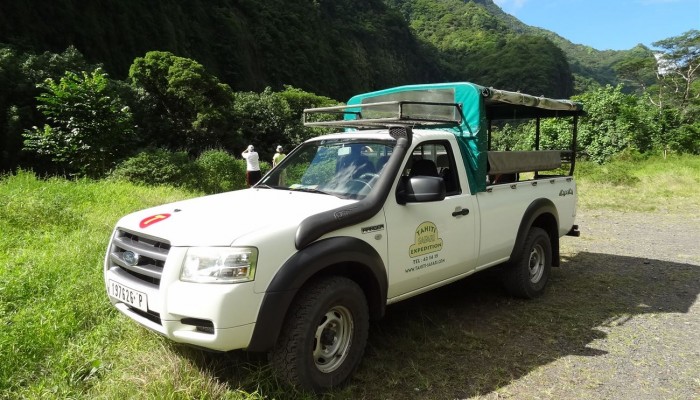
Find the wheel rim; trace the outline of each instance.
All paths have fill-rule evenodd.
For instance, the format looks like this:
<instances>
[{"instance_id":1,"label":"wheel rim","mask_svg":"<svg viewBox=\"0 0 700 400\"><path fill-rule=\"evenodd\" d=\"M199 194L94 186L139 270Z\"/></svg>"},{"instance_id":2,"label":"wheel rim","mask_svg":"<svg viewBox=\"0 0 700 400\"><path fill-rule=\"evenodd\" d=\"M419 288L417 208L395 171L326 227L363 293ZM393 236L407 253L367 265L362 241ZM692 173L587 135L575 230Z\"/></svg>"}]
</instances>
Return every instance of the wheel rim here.
<instances>
[{"instance_id":1,"label":"wheel rim","mask_svg":"<svg viewBox=\"0 0 700 400\"><path fill-rule=\"evenodd\" d=\"M322 318L320 323L317 328L314 339L314 346L313 355L315 364L319 371L326 373L336 370L343 362L347 356L350 347L352 342L353 328L354 323L350 312L347 308L340 306L335 306L328 311Z\"/></svg>"},{"instance_id":2,"label":"wheel rim","mask_svg":"<svg viewBox=\"0 0 700 400\"><path fill-rule=\"evenodd\" d=\"M545 254L544 249L541 244L536 244L532 249L530 253L528 268L529 270L530 281L533 283L538 283L542 277L544 273L545 265Z\"/></svg>"}]
</instances>

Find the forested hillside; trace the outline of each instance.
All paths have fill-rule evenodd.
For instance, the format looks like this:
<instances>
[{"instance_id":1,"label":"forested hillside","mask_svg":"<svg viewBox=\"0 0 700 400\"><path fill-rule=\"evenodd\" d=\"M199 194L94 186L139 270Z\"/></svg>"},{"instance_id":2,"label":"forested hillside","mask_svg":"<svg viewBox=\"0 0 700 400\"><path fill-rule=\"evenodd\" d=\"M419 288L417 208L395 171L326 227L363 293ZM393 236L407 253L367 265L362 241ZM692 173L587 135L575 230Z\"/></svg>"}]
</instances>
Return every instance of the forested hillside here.
<instances>
[{"instance_id":1,"label":"forested hillside","mask_svg":"<svg viewBox=\"0 0 700 400\"><path fill-rule=\"evenodd\" d=\"M97 0L87 2L79 0L57 0L49 2L29 0L21 2L5 1L0 4L0 42L19 46L21 50L61 52L73 44L90 62L103 64L107 72L118 78L125 77L133 60L152 50L164 50L199 62L235 90L261 90L268 86L279 88L285 83L316 93L343 99L366 89L406 83L445 79L437 65L414 38L400 15L388 9L381 0L337 0L303 1L265 0L206 0L176 1Z\"/></svg>"},{"instance_id":2,"label":"forested hillside","mask_svg":"<svg viewBox=\"0 0 700 400\"><path fill-rule=\"evenodd\" d=\"M510 20L491 0L472 1L448 0L444 1L424 0L386 0L387 4L400 11L417 36L436 47L441 58L450 70L451 74L495 87L554 97L569 97L573 92L573 79L565 54L549 40L543 37L515 31Z\"/></svg>"},{"instance_id":3,"label":"forested hillside","mask_svg":"<svg viewBox=\"0 0 700 400\"><path fill-rule=\"evenodd\" d=\"M60 53L73 44L91 63L102 65L114 78L125 78L133 60L152 50L166 51L197 61L235 90L262 90L268 86L278 89L287 84L315 93L342 100L356 93L400 84L454 80L466 80L500 88L558 97L567 97L574 93L573 72L578 82L616 83L617 79L611 65L619 56L572 44L550 32L529 27L501 10L490 0L311 0L290 2L282 0L208 0L176 1L97 0L88 2L76 0L1 2L0 7L0 44L11 45L21 51Z\"/></svg>"}]
</instances>

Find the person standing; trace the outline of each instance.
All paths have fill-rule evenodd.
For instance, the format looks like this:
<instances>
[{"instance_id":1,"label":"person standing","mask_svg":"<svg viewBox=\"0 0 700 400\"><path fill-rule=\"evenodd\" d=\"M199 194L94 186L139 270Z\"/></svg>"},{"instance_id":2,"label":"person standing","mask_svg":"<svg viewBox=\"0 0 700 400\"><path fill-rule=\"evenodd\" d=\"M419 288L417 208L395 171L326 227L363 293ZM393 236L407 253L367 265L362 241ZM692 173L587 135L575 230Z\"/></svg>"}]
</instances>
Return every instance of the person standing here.
<instances>
[{"instance_id":1,"label":"person standing","mask_svg":"<svg viewBox=\"0 0 700 400\"><path fill-rule=\"evenodd\" d=\"M283 149L281 145L277 145L276 152L272 160L272 166L274 167L285 158L286 155L283 153Z\"/></svg>"},{"instance_id":2,"label":"person standing","mask_svg":"<svg viewBox=\"0 0 700 400\"><path fill-rule=\"evenodd\" d=\"M258 182L262 177L259 164L259 155L254 149L254 145L249 145L246 150L243 151L241 155L246 161L246 182L249 188L250 187Z\"/></svg>"}]
</instances>

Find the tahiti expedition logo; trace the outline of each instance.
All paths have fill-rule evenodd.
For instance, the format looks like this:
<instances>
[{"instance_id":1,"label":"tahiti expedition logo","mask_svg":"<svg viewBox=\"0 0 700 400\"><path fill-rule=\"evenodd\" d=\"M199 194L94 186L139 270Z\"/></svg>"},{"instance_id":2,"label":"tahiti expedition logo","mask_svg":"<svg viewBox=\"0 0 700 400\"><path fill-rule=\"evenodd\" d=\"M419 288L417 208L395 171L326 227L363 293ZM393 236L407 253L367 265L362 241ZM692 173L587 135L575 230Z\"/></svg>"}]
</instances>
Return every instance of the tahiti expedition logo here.
<instances>
[{"instance_id":1,"label":"tahiti expedition logo","mask_svg":"<svg viewBox=\"0 0 700 400\"><path fill-rule=\"evenodd\" d=\"M415 242L409 248L409 254L411 258L417 257L423 255L440 251L443 246L443 241L439 236L438 229L434 223L427 221L420 224L415 231Z\"/></svg>"}]
</instances>

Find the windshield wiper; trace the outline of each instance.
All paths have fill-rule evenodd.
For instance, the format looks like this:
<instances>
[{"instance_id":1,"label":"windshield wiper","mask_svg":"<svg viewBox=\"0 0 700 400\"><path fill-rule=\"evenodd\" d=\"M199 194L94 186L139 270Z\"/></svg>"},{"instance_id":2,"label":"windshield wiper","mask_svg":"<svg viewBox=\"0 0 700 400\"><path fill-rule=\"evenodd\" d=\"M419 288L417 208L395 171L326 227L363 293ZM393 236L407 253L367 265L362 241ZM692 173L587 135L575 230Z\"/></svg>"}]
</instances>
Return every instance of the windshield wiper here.
<instances>
[{"instance_id":1,"label":"windshield wiper","mask_svg":"<svg viewBox=\"0 0 700 400\"><path fill-rule=\"evenodd\" d=\"M327 195L335 195L318 189L312 188L290 188L290 190L297 191L312 193L317 193Z\"/></svg>"},{"instance_id":2,"label":"windshield wiper","mask_svg":"<svg viewBox=\"0 0 700 400\"><path fill-rule=\"evenodd\" d=\"M265 184L257 184L256 183L255 188L275 189L281 189L281 187L277 186L272 186Z\"/></svg>"}]
</instances>

